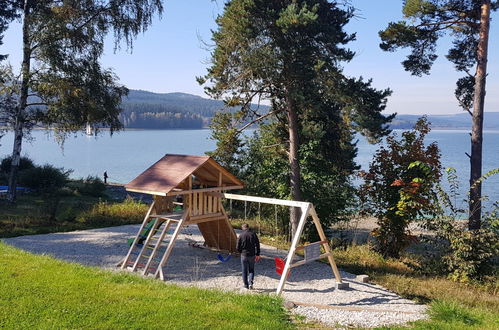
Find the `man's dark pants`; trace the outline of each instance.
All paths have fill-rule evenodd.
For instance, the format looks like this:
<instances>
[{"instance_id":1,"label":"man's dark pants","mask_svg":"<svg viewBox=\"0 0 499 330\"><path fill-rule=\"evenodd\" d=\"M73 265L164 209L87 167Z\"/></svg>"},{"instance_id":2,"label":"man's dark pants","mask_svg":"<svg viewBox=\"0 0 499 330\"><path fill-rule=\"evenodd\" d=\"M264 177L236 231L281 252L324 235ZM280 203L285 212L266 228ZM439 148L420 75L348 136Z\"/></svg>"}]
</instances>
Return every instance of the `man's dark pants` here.
<instances>
[{"instance_id":1,"label":"man's dark pants","mask_svg":"<svg viewBox=\"0 0 499 330\"><path fill-rule=\"evenodd\" d=\"M249 289L249 286L253 286L254 274L255 256L241 256L242 275L244 286Z\"/></svg>"}]
</instances>

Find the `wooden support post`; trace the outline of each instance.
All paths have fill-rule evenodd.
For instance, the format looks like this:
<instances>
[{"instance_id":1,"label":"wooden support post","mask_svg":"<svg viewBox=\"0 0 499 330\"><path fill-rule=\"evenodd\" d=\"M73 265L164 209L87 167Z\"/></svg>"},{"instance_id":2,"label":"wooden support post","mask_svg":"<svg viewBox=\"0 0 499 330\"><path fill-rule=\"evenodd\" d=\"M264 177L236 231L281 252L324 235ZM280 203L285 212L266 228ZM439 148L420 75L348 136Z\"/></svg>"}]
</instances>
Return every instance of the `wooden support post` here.
<instances>
[{"instance_id":1,"label":"wooden support post","mask_svg":"<svg viewBox=\"0 0 499 330\"><path fill-rule=\"evenodd\" d=\"M334 274L337 283L342 283L342 281L341 276L336 264L332 255L332 251L330 247L329 243L323 245L326 253L328 253L328 260ZM310 213L320 237L321 241L327 241L327 239L324 232L321 224L317 214L313 205L311 205L310 209Z\"/></svg>"},{"instance_id":2,"label":"wooden support post","mask_svg":"<svg viewBox=\"0 0 499 330\"><path fill-rule=\"evenodd\" d=\"M153 201L147 212L143 222L128 252L121 265L121 268L124 269L127 267L127 263L130 257L133 250L137 244L137 243L140 238L140 233L142 232L146 225L149 221L150 216L153 210L155 205L155 201Z\"/></svg>"},{"instance_id":3,"label":"wooden support post","mask_svg":"<svg viewBox=\"0 0 499 330\"><path fill-rule=\"evenodd\" d=\"M188 202L189 204L187 209L189 217L193 215L192 211L193 199L193 194L191 193L186 196L183 198L188 197ZM188 190L192 190L192 175L189 175L188 182Z\"/></svg>"},{"instance_id":4,"label":"wooden support post","mask_svg":"<svg viewBox=\"0 0 499 330\"><path fill-rule=\"evenodd\" d=\"M181 219L177 224L177 225L168 245L167 249L164 254L159 264L155 273L155 277L156 279L160 275L160 279L164 281L164 273L163 275L162 267L166 264L175 244L177 238L184 224L188 218L188 211L185 211Z\"/></svg>"},{"instance_id":5,"label":"wooden support post","mask_svg":"<svg viewBox=\"0 0 499 330\"><path fill-rule=\"evenodd\" d=\"M301 211L302 211L298 226L289 251L288 254L283 272L281 276L279 284L276 293L279 297L283 290L288 276L291 268L291 264L293 260L296 250L298 244L300 240L300 237L307 219L311 203L306 203L306 205L301 207Z\"/></svg>"}]
</instances>

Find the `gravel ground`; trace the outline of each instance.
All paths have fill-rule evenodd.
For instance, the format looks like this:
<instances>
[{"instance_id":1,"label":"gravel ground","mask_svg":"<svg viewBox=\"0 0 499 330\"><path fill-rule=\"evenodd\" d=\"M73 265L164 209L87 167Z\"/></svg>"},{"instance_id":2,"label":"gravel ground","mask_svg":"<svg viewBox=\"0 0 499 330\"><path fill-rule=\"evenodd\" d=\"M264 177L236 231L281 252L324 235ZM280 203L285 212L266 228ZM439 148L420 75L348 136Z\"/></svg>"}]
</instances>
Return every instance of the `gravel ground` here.
<instances>
[{"instance_id":1,"label":"gravel ground","mask_svg":"<svg viewBox=\"0 0 499 330\"><path fill-rule=\"evenodd\" d=\"M284 290L283 297L289 301L296 302L297 306L290 311L331 326L373 327L398 324L425 318L426 307L402 298L380 286L358 281L355 275L341 271L342 278L351 285L348 290L335 290L335 281L330 267L325 263L314 262L293 269ZM2 240L13 246L39 254L48 254L57 258L86 265L95 266L116 270L116 266L126 254L128 249L127 238L136 235L139 225L124 226L73 232L26 236ZM239 260L236 256L223 264L218 260L215 252L189 246L188 240L203 241L198 228L191 225L183 231L164 270L168 281L181 285L215 289L226 291L241 291L240 266ZM275 271L273 258L264 258L256 265L255 290L244 293L273 293L278 286L279 276ZM262 255L284 257L286 252L262 244ZM313 304L318 307L303 306L302 304Z\"/></svg>"}]
</instances>

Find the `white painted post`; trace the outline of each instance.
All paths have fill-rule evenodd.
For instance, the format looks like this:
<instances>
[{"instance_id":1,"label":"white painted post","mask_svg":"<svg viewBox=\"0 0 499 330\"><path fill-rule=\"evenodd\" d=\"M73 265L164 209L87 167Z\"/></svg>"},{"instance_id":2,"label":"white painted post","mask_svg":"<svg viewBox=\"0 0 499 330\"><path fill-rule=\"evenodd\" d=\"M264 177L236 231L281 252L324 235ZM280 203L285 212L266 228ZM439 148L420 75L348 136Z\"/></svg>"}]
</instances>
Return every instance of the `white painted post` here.
<instances>
[{"instance_id":1,"label":"white painted post","mask_svg":"<svg viewBox=\"0 0 499 330\"><path fill-rule=\"evenodd\" d=\"M306 205L301 207L302 212L298 226L294 238L293 236L292 244L288 253L284 269L282 274L280 280L276 293L279 297L282 292L291 268L291 264L293 260L296 250L296 248L300 240L300 237L307 219L311 203L306 203Z\"/></svg>"}]
</instances>

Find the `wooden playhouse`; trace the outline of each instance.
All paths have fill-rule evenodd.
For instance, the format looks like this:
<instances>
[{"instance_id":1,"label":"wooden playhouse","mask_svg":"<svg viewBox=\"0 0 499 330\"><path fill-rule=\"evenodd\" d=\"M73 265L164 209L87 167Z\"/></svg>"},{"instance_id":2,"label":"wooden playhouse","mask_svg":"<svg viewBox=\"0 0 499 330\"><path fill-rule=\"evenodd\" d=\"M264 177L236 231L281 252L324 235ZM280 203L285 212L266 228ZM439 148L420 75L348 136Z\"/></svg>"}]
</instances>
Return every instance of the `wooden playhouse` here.
<instances>
[{"instance_id":1,"label":"wooden playhouse","mask_svg":"<svg viewBox=\"0 0 499 330\"><path fill-rule=\"evenodd\" d=\"M151 274L164 280L163 269L174 246L175 241L182 227L193 224L197 224L207 246L223 251L235 252L237 236L229 221L226 213L221 202L220 192L232 189L241 189L243 185L242 181L237 178L208 156L196 156L167 154L124 187L127 191L144 193L154 195L154 200L148 211L137 236L132 243L129 252L121 264L122 268L134 271L141 270L144 275Z\"/></svg>"}]
</instances>

